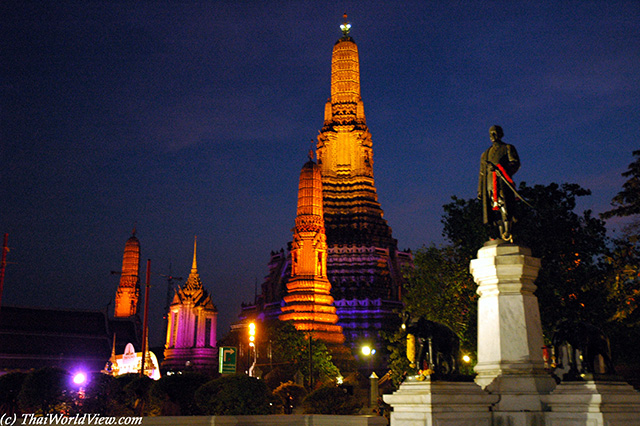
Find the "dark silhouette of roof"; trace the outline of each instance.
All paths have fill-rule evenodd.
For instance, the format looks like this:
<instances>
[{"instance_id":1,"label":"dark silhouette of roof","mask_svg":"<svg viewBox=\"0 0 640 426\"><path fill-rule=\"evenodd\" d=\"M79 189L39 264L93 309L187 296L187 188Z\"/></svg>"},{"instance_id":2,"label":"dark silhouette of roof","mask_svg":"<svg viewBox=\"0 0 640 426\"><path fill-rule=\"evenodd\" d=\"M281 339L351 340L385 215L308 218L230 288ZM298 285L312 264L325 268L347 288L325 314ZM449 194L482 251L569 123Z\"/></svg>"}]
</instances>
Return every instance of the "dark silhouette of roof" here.
<instances>
[{"instance_id":1,"label":"dark silhouette of roof","mask_svg":"<svg viewBox=\"0 0 640 426\"><path fill-rule=\"evenodd\" d=\"M135 337L136 328L133 320L114 321L108 318L106 311L89 311L9 306L3 306L0 310L0 372L18 370L26 371L47 366L57 366L70 370L82 367L90 371L101 371L111 354L113 331L130 336L132 330Z\"/></svg>"}]
</instances>

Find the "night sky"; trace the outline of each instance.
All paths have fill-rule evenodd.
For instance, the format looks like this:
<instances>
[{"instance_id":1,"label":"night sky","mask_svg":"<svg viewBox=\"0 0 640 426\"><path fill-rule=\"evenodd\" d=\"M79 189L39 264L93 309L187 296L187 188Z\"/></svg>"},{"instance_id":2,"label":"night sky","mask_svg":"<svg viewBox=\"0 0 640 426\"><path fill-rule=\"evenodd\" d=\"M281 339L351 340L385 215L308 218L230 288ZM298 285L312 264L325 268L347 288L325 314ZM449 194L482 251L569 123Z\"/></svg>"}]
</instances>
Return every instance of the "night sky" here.
<instances>
[{"instance_id":1,"label":"night sky","mask_svg":"<svg viewBox=\"0 0 640 426\"><path fill-rule=\"evenodd\" d=\"M625 180L621 177L640 145L640 1L418 1L414 2L370 1L30 2L6 1L0 5L0 233L9 233L10 248L2 304L100 310L114 299L119 277L109 272L121 268L124 245L135 225L142 249L142 260L152 259L151 345L164 343L161 324L167 284L158 273L188 277L194 238L197 234L199 275L220 311L218 333L221 338L237 315L241 301L253 301L255 285L263 282L271 250L286 248L294 223L299 172L323 122L324 105L330 93L330 60L344 11L348 13L360 55L362 96L374 146L374 170L379 199L401 249L442 243L442 206L453 196L475 198L480 153L489 146L488 128L495 123L504 127L504 141L517 146L523 165L514 180L535 184L574 182L594 191L579 207L603 213Z\"/></svg>"}]
</instances>

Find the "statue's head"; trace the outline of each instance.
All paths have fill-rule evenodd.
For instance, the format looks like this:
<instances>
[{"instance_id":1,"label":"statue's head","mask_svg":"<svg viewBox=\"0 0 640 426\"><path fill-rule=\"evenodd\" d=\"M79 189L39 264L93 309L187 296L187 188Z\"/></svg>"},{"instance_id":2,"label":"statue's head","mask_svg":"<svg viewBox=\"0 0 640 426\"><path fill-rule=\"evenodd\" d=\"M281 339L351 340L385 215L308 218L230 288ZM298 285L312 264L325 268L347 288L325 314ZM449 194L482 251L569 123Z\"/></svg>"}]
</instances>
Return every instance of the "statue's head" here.
<instances>
[{"instance_id":1,"label":"statue's head","mask_svg":"<svg viewBox=\"0 0 640 426\"><path fill-rule=\"evenodd\" d=\"M489 130L490 136L491 141L494 142L497 140L501 140L501 139L504 135L503 131L501 127L497 125L493 125Z\"/></svg>"}]
</instances>

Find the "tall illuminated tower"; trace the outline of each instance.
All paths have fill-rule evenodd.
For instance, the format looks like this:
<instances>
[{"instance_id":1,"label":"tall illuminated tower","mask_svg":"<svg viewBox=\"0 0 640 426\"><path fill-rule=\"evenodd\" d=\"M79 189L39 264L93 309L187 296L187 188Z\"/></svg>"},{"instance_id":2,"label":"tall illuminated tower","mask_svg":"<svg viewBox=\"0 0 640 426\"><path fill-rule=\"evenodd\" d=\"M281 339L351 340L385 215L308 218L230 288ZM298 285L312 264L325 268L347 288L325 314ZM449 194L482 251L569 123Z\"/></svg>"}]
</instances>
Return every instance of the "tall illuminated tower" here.
<instances>
[{"instance_id":1,"label":"tall illuminated tower","mask_svg":"<svg viewBox=\"0 0 640 426\"><path fill-rule=\"evenodd\" d=\"M391 229L384 218L374 183L372 137L367 126L360 89L360 65L357 45L349 34L351 28L346 19L341 27L343 35L333 46L331 72L331 95L324 108L324 123L317 142L318 163L322 175L324 216L328 247L328 273L332 286L332 292L346 339L353 346L366 343L381 346L378 338L380 329L389 329L398 315L393 311L401 309L402 267L412 265L411 254L398 251L396 240L392 236Z\"/></svg>"},{"instance_id":2,"label":"tall illuminated tower","mask_svg":"<svg viewBox=\"0 0 640 426\"><path fill-rule=\"evenodd\" d=\"M287 284L288 295L284 297L285 304L281 309L283 313L279 318L283 321L292 321L297 329L311 333L314 338L330 344L342 344L344 340L341 327L337 325L338 319L330 292L331 288L326 269L327 250L323 214L322 181L319 167L311 158L301 169L299 185L297 211L291 249L291 276Z\"/></svg>"},{"instance_id":3,"label":"tall illuminated tower","mask_svg":"<svg viewBox=\"0 0 640 426\"><path fill-rule=\"evenodd\" d=\"M319 204L312 204L316 216L322 214L326 238L326 276L331 286L331 295L346 344L356 352L361 345L373 346L379 352L386 347L380 335L380 330L395 331L399 324L398 313L401 309L402 267L412 266L412 255L408 252L399 251L391 230L383 216L374 182L372 137L367 126L360 89L360 66L357 46L349 33L350 27L345 18L341 37L333 47L331 66L331 86L330 97L325 105L323 126L317 140L317 165L312 169L319 169L322 183L322 213ZM303 243L301 233L295 233L288 253L282 249L271 253L269 272L261 286L261 293L253 302L242 306L241 321L255 319L269 322L281 317L286 319L293 308L292 290L300 284L289 285L290 281L298 281L301 271L300 257ZM321 253L325 249L313 248ZM373 363L381 361L379 355Z\"/></svg>"},{"instance_id":4,"label":"tall illuminated tower","mask_svg":"<svg viewBox=\"0 0 640 426\"><path fill-rule=\"evenodd\" d=\"M123 262L120 280L115 299L115 306L114 317L130 317L138 314L138 305L140 289L139 278L140 254L140 241L136 238L134 229L131 236L126 243L123 258Z\"/></svg>"}]
</instances>

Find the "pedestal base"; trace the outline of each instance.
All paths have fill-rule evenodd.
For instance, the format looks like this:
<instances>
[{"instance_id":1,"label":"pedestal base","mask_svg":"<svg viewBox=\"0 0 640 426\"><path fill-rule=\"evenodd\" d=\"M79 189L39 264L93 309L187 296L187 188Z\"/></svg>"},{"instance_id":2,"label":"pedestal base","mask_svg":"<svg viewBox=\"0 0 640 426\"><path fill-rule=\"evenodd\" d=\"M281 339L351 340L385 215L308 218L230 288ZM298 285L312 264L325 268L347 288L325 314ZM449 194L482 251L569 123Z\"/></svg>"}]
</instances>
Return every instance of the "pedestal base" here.
<instances>
[{"instance_id":1,"label":"pedestal base","mask_svg":"<svg viewBox=\"0 0 640 426\"><path fill-rule=\"evenodd\" d=\"M476 384L469 382L420 381L411 382L407 381L393 394L383 396L384 401L394 407L391 416L391 426L492 426L490 406L498 401L499 397L485 392Z\"/></svg>"},{"instance_id":2,"label":"pedestal base","mask_svg":"<svg viewBox=\"0 0 640 426\"><path fill-rule=\"evenodd\" d=\"M550 408L550 412L546 413L546 426L640 426L640 394L630 385L624 382L600 381L590 381L580 382L563 382L549 395L542 398Z\"/></svg>"}]
</instances>

